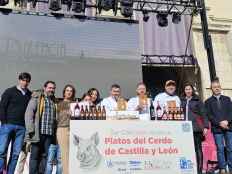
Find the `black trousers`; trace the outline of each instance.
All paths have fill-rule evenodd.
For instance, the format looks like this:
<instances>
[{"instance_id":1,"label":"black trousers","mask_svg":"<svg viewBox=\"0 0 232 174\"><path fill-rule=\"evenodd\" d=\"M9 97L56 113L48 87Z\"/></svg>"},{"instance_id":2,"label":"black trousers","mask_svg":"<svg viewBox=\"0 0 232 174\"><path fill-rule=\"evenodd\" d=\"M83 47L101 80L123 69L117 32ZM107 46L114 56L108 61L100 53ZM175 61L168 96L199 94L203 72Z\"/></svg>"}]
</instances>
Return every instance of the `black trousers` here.
<instances>
[{"instance_id":1,"label":"black trousers","mask_svg":"<svg viewBox=\"0 0 232 174\"><path fill-rule=\"evenodd\" d=\"M198 174L202 174L203 164L203 157L202 146L202 142L204 139L203 134L200 132L195 132L193 133L194 137L195 152L196 154L197 168L197 172Z\"/></svg>"},{"instance_id":2,"label":"black trousers","mask_svg":"<svg viewBox=\"0 0 232 174\"><path fill-rule=\"evenodd\" d=\"M31 146L31 152L29 164L29 174L44 174L45 172L45 171L47 160L49 146L53 143L54 137L49 135L40 135L40 142L36 143L32 143Z\"/></svg>"}]
</instances>

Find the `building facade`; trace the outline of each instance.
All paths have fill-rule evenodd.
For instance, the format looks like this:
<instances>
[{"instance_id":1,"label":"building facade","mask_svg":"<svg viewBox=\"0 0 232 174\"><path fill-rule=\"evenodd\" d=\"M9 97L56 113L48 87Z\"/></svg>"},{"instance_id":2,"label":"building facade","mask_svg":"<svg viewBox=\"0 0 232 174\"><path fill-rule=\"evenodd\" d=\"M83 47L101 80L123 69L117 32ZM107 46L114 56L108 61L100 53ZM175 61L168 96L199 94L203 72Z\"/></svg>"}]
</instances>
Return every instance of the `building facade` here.
<instances>
[{"instance_id":1,"label":"building facade","mask_svg":"<svg viewBox=\"0 0 232 174\"><path fill-rule=\"evenodd\" d=\"M216 71L217 75L221 82L224 94L232 97L232 48L232 12L230 8L232 4L231 0L207 0L206 3L208 19L209 29L212 38L212 42L214 51L214 55ZM193 40L194 54L198 61L200 74L200 79L202 90L203 98L205 99L211 95L210 84L210 79L208 61L206 52L204 46L203 38L200 21L199 17L195 17L193 25Z\"/></svg>"}]
</instances>

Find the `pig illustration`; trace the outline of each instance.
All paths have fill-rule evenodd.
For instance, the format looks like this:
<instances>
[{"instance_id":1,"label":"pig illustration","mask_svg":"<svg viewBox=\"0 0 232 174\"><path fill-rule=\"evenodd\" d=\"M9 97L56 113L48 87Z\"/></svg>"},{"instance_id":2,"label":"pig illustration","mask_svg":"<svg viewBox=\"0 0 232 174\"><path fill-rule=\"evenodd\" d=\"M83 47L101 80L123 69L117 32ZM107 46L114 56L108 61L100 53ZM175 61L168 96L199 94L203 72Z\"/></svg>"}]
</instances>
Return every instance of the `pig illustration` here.
<instances>
[{"instance_id":1,"label":"pig illustration","mask_svg":"<svg viewBox=\"0 0 232 174\"><path fill-rule=\"evenodd\" d=\"M74 139L73 142L77 147L77 158L80 163L80 168L83 169L93 169L97 167L101 160L101 156L99 150L98 151L97 146L99 143L99 138L98 133L94 133L89 139L84 139L76 135L73 135Z\"/></svg>"}]
</instances>

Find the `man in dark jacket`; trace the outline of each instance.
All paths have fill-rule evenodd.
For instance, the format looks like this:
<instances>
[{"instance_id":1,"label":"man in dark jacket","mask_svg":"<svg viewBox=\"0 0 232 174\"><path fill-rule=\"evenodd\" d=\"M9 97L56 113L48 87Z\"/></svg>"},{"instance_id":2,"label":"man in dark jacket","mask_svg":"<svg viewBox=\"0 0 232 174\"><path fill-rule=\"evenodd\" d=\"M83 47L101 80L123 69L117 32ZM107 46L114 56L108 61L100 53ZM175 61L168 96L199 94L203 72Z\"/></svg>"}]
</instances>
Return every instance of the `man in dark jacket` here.
<instances>
[{"instance_id":1,"label":"man in dark jacket","mask_svg":"<svg viewBox=\"0 0 232 174\"><path fill-rule=\"evenodd\" d=\"M207 109L207 113L212 126L212 130L214 137L217 149L217 156L220 170L220 174L222 174L226 173L226 167L228 163L228 165L230 174L232 174L232 125L231 127L232 119L232 106L231 99L228 97L221 94L221 87L220 83L218 79L217 79L213 81L212 80L211 87L213 94L210 98L206 100L205 104ZM225 147L226 147L227 153L227 163L225 159L224 148Z\"/></svg>"},{"instance_id":2,"label":"man in dark jacket","mask_svg":"<svg viewBox=\"0 0 232 174\"><path fill-rule=\"evenodd\" d=\"M21 149L24 141L25 131L25 124L24 115L29 101L31 97L31 92L27 89L31 79L31 75L28 73L21 73L19 76L19 81L18 85L7 89L2 95L0 105L0 118L1 122L0 133L0 171L3 170L9 144L12 143L11 153L9 162L7 168L7 174L14 174L15 169Z\"/></svg>"}]
</instances>

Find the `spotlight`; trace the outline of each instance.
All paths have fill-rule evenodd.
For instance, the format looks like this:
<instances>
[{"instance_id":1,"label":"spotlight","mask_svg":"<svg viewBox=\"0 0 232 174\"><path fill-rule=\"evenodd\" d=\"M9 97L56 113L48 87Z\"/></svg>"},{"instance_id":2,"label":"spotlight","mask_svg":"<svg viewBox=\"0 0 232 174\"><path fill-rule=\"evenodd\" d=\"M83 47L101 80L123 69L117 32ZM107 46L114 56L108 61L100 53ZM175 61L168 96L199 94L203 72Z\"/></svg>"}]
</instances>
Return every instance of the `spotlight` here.
<instances>
[{"instance_id":1,"label":"spotlight","mask_svg":"<svg viewBox=\"0 0 232 174\"><path fill-rule=\"evenodd\" d=\"M142 11L143 15L143 21L146 22L149 20L149 16L148 11L144 10Z\"/></svg>"},{"instance_id":2,"label":"spotlight","mask_svg":"<svg viewBox=\"0 0 232 174\"><path fill-rule=\"evenodd\" d=\"M173 13L172 20L173 23L175 24L179 24L181 21L181 15L178 13Z\"/></svg>"},{"instance_id":3,"label":"spotlight","mask_svg":"<svg viewBox=\"0 0 232 174\"><path fill-rule=\"evenodd\" d=\"M61 10L62 7L61 0L49 0L48 5L50 10L54 11L58 11Z\"/></svg>"},{"instance_id":4,"label":"spotlight","mask_svg":"<svg viewBox=\"0 0 232 174\"><path fill-rule=\"evenodd\" d=\"M196 4L198 7L202 7L202 0L196 0Z\"/></svg>"},{"instance_id":5,"label":"spotlight","mask_svg":"<svg viewBox=\"0 0 232 174\"><path fill-rule=\"evenodd\" d=\"M20 5L20 1L18 0L14 0L14 6Z\"/></svg>"},{"instance_id":6,"label":"spotlight","mask_svg":"<svg viewBox=\"0 0 232 174\"><path fill-rule=\"evenodd\" d=\"M37 3L37 0L32 0L32 4L33 8L35 8Z\"/></svg>"},{"instance_id":7,"label":"spotlight","mask_svg":"<svg viewBox=\"0 0 232 174\"><path fill-rule=\"evenodd\" d=\"M196 1L200 1L198 0L190 0L190 3L194 5L198 2Z\"/></svg>"},{"instance_id":8,"label":"spotlight","mask_svg":"<svg viewBox=\"0 0 232 174\"><path fill-rule=\"evenodd\" d=\"M121 14L125 17L131 17L133 14L133 0L121 0Z\"/></svg>"},{"instance_id":9,"label":"spotlight","mask_svg":"<svg viewBox=\"0 0 232 174\"><path fill-rule=\"evenodd\" d=\"M51 12L52 15L57 19L58 19L58 20L63 18L64 16L65 15L61 13Z\"/></svg>"},{"instance_id":10,"label":"spotlight","mask_svg":"<svg viewBox=\"0 0 232 174\"><path fill-rule=\"evenodd\" d=\"M98 9L100 15L101 13L102 8L104 11L108 11L112 9L115 15L116 15L117 11L118 0L99 0L97 1L97 5Z\"/></svg>"},{"instance_id":11,"label":"spotlight","mask_svg":"<svg viewBox=\"0 0 232 174\"><path fill-rule=\"evenodd\" d=\"M62 4L67 5L67 11L70 11L71 9L72 4L72 0L62 0Z\"/></svg>"},{"instance_id":12,"label":"spotlight","mask_svg":"<svg viewBox=\"0 0 232 174\"><path fill-rule=\"evenodd\" d=\"M8 4L9 2L9 0L0 0L0 6L4 6Z\"/></svg>"},{"instance_id":13,"label":"spotlight","mask_svg":"<svg viewBox=\"0 0 232 174\"><path fill-rule=\"evenodd\" d=\"M12 11L12 9L6 8L0 8L0 12L4 15L9 15Z\"/></svg>"},{"instance_id":14,"label":"spotlight","mask_svg":"<svg viewBox=\"0 0 232 174\"><path fill-rule=\"evenodd\" d=\"M73 0L72 3L72 11L77 12L75 13L79 13L83 12L84 14L86 7L86 0Z\"/></svg>"},{"instance_id":15,"label":"spotlight","mask_svg":"<svg viewBox=\"0 0 232 174\"><path fill-rule=\"evenodd\" d=\"M166 13L158 13L156 17L157 17L158 24L160 27L164 27L168 26L168 19L167 18L168 14Z\"/></svg>"},{"instance_id":16,"label":"spotlight","mask_svg":"<svg viewBox=\"0 0 232 174\"><path fill-rule=\"evenodd\" d=\"M80 22L84 22L88 17L84 15L78 14L74 14L73 17L74 17L80 21Z\"/></svg>"}]
</instances>

